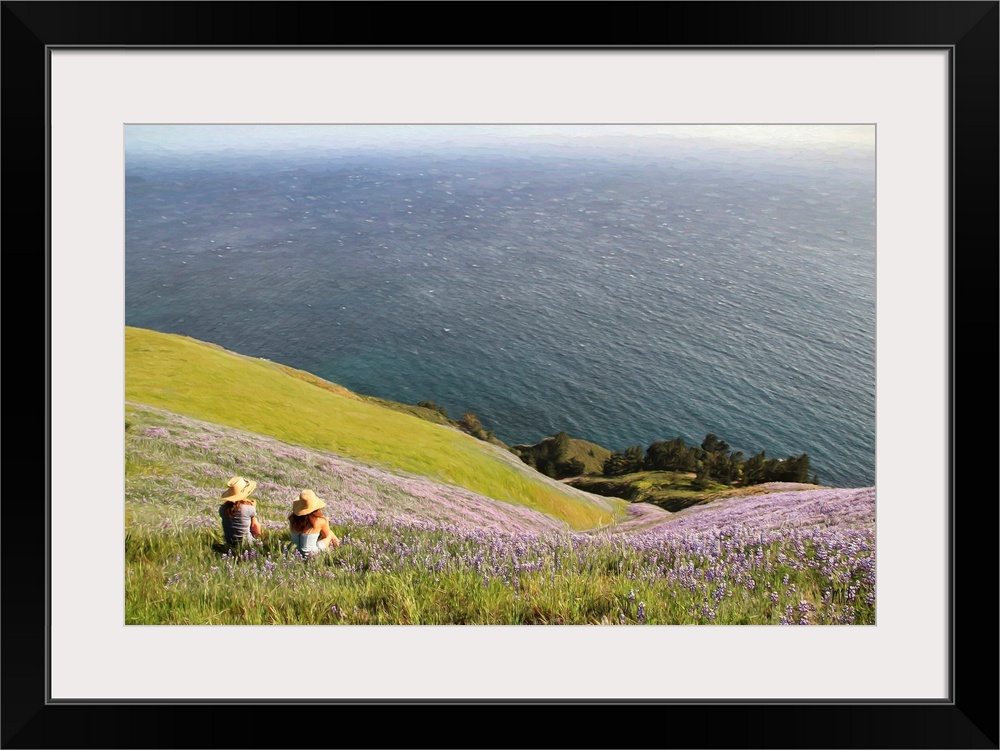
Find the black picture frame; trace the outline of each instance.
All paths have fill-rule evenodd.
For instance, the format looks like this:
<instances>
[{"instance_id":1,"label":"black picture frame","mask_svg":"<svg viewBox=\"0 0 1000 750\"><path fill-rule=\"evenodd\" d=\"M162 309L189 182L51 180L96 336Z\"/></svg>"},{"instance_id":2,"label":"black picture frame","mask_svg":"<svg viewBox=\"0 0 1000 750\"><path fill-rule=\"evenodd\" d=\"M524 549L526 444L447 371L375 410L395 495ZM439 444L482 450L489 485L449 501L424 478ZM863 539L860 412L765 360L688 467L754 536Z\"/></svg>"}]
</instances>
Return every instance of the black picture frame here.
<instances>
[{"instance_id":1,"label":"black picture frame","mask_svg":"<svg viewBox=\"0 0 1000 750\"><path fill-rule=\"evenodd\" d=\"M951 70L951 244L949 256L950 522L950 698L936 703L898 700L845 702L736 700L711 702L605 701L361 701L316 709L304 722L332 727L315 742L346 747L435 747L998 748L998 699L996 618L997 551L993 450L995 436L992 395L996 384L998 203L998 2L749 2L579 3L571 5L272 2L2 2L3 210L9 310L5 331L12 359L4 370L8 473L2 525L2 748L289 747L299 722L288 700L232 704L51 702L47 676L46 557L38 547L38 531L48 495L51 356L49 318L48 131L48 54L57 47L398 47L679 48L935 48L949 51ZM446 31L455 17L485 21L461 26L474 39L450 44ZM986 378L958 378L959 343ZM217 665L206 665L206 680L217 675ZM324 23L321 12L334 12L335 24ZM399 718L399 708L415 713Z\"/></svg>"}]
</instances>

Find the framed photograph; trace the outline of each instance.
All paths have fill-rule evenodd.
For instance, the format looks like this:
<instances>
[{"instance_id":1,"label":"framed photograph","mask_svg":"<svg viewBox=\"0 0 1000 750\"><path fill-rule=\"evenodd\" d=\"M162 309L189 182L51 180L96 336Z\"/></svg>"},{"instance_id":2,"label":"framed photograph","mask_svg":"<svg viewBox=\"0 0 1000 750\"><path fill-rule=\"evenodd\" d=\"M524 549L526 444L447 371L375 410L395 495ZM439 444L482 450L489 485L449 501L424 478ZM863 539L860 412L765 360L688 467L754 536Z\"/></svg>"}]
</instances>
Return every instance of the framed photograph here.
<instances>
[{"instance_id":1,"label":"framed photograph","mask_svg":"<svg viewBox=\"0 0 1000 750\"><path fill-rule=\"evenodd\" d=\"M996 584L995 505L972 488L967 436L984 439L981 390L957 379L958 339L996 340L998 3L657 3L666 22L626 43L584 44L541 23L534 43L509 44L524 32L513 6L479 6L501 16L493 39L481 43L417 44L385 29L433 28L444 17L425 6L315 3L3 3L6 252L13 294L44 309L8 320L10 340L30 347L7 367L9 475L33 479L5 502L3 747L232 747L231 734L206 737L192 718L234 709L254 727L240 747L284 747L289 713L297 706L361 711L361 721L335 722L331 742L351 746L674 746L673 722L707 729L681 744L708 747L998 747L996 641L974 626ZM402 615L363 626L362 613L326 606L321 620L232 620L170 598L170 575L137 608L128 577L150 561L125 555L129 514L143 513L140 477L154 484L161 464L146 454L142 471L123 465L123 424L143 418L124 409L128 350L147 352L146 372L169 367L156 342L122 340L129 321L164 319L185 336L183 306L157 305L157 286L192 290L250 326L267 327L279 316L239 309L233 290L254 282L240 253L256 211L285 226L280 244L307 243L317 224L362 236L366 219L357 194L317 195L294 182L311 180L308 162L285 164L281 200L228 198L206 155L247 148L265 161L275 140L307 146L318 131L382 159L395 138L435 153L459 153L467 144L559 168L559 143L599 134L627 145L627 168L661 183L696 184L707 209L666 195L656 241L670 244L666 232L695 233L703 209L731 215L713 226L718 247L781 246L767 269L793 258L787 226L872 208L871 237L852 226L827 227L875 253L859 263L854 286L836 287L828 302L846 327L870 336L871 404L849 404L875 423L852 425L863 460L837 452L839 437L818 437L808 453L839 486L874 487L875 584L854 607L811 615L808 607L780 620L714 623L693 621L646 622L645 606L540 628L484 623L408 625ZM404 707L477 710L521 706L644 709L642 720L531 730L498 721L487 739L374 730L367 712ZM385 272L383 310L414 290L395 280L418 277L424 297L451 284L440 234L428 244L406 219L412 200L432 186L460 244L476 235L476 204L448 199L490 173L472 164L450 170L448 186L420 174L422 161L390 210L424 265ZM805 160L836 174L844 201L823 212L757 223L803 195L828 196L821 184L790 180L753 210L729 198L712 164L737 164L750 185L768 187L767 165L776 159L806 175ZM289 463L231 489L259 497L267 529L287 531L281 494L306 474L280 479ZM582 216L572 231L594 223L587 213L623 185L611 171L575 193L547 193L549 210L568 217L565 200ZM448 416L444 409L405 388L417 379L415 358L392 394L377 392L362 362L345 387ZM641 29L651 5L580 6L581 22L607 28L608 15ZM614 257L615 232L603 226L601 264L608 278L667 273ZM689 171L653 168L639 139L688 151ZM716 479L705 457L727 454L706 436L684 491L703 491ZM333 282L306 269L316 300L276 290L269 304L306 312ZM175 258L147 275L130 242L159 247L185 242ZM167 234L147 225L162 204L164 222L226 223L225 232ZM546 233L546 207L533 197L523 223L506 228L530 249L533 229ZM213 504L224 488L191 479L213 533L229 533ZM321 372L322 352L292 362L231 346L261 365ZM648 230L631 213L645 198L639 192L614 204L623 233ZM830 393L852 393L851 359L828 361ZM470 414L453 425L482 440L510 440ZM373 297L374 262L358 274L358 305ZM432 348L441 357L454 326L435 317ZM701 267L691 280L692 307L711 296ZM385 232L364 241L382 263L394 238ZM236 175L227 192L258 191L252 170ZM351 323L346 304L324 311L326 324ZM294 274L294 252L275 245L285 264L272 281ZM23 319L45 321L39 336L12 334ZM188 185L161 176L187 158ZM367 176L354 163L345 167L360 194ZM537 260L549 286L558 288L557 268ZM323 503L305 491L296 502L309 512ZM145 440L167 431L154 420L143 425ZM767 478L820 484L811 473ZM38 454L46 460L35 472L16 468ZM139 294L146 300L143 319L129 305ZM337 15L333 30L323 26L320 10ZM197 451L242 451L216 442ZM475 195L484 205L497 196L486 187ZM370 478L359 478L343 492L360 492ZM976 366L996 375L994 356ZM22 366L44 362L45 378ZM377 308L363 308L375 332ZM551 262L575 263L572 250Z\"/></svg>"}]
</instances>

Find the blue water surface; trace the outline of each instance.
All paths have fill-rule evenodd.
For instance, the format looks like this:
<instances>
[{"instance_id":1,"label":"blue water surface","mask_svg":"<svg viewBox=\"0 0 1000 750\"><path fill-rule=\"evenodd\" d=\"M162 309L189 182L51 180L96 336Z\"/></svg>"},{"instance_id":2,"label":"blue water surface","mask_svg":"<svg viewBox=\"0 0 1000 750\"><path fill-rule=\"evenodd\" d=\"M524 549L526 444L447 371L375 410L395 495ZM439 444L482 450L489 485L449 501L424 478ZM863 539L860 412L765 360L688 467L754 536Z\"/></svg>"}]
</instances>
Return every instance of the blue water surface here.
<instances>
[{"instance_id":1,"label":"blue water surface","mask_svg":"<svg viewBox=\"0 0 1000 750\"><path fill-rule=\"evenodd\" d=\"M455 418L470 410L505 443L531 443L561 430L615 450L682 436L690 445L712 431L748 456L763 450L772 458L807 453L821 482L839 486L870 486L875 478L875 165L704 163L692 159L532 158L475 153L451 156L329 155L313 158L225 157L190 160L135 158L126 163L125 324L185 335L306 370L358 392L405 402L434 401Z\"/></svg>"}]
</instances>

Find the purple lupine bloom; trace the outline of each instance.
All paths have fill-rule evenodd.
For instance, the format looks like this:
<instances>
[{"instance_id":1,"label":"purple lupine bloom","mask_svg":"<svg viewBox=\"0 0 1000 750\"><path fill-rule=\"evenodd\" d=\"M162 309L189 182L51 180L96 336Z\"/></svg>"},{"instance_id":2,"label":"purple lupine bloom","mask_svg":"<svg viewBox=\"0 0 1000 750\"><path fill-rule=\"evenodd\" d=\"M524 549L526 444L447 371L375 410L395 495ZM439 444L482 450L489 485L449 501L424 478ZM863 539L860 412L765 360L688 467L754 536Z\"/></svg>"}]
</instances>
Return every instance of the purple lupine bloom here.
<instances>
[{"instance_id":1,"label":"purple lupine bloom","mask_svg":"<svg viewBox=\"0 0 1000 750\"><path fill-rule=\"evenodd\" d=\"M566 566L568 574L593 575L599 555L616 554L619 580L640 581L649 590L665 583L664 597L677 601L688 593L716 605L738 585L747 590L763 583L773 604L781 599L768 580L792 570L809 570L809 583L824 592L824 621L841 622L833 615L832 595L854 584L853 599L874 605L874 489L780 491L758 496L724 499L668 515L653 507L628 506L626 519L611 528L588 532L567 531L564 525L539 513L412 477L396 477L348 461L253 438L233 449L224 433L211 432L209 438L195 440L214 452L233 456L243 451L296 458L337 479L320 493L330 498L331 517L365 535L346 560L342 557L333 562L333 569L362 575L370 571L415 570L415 580L429 580L438 575L472 570L485 581L513 576L522 589L528 580L518 576L543 572L557 585L555 572ZM260 482L265 500L278 496L299 476L295 470L270 464L267 468L275 483ZM269 578L275 572L271 564L256 565L257 553L236 557L229 551L225 559L236 561L243 576ZM283 580L293 586L308 576L333 578L330 564L311 572L286 557ZM191 528L213 521L202 507L197 516L172 520L176 527ZM176 445L192 433L186 424L168 439ZM784 582L789 598L796 593L787 575ZM150 502L148 497L130 497L130 502ZM630 589L629 603L635 602L635 588ZM854 611L844 615L844 622L854 618ZM765 571L757 581L755 570Z\"/></svg>"}]
</instances>

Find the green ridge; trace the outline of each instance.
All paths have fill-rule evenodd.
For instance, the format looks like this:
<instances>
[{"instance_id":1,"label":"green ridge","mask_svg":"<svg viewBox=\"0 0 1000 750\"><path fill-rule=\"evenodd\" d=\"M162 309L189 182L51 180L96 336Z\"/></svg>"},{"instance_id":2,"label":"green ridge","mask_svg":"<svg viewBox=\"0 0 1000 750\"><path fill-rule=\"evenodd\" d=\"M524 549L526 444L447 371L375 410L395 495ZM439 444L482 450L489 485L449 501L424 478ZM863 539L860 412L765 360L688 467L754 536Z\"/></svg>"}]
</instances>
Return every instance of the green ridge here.
<instances>
[{"instance_id":1,"label":"green ridge","mask_svg":"<svg viewBox=\"0 0 1000 750\"><path fill-rule=\"evenodd\" d=\"M622 512L623 504L584 496L546 480L514 457L452 428L435 424L403 410L384 406L307 373L272 362L241 355L186 337L126 326L125 335L125 399L230 427L273 437L285 442L325 450L375 465L420 475L441 482L459 486L501 501L523 505L550 514L578 530L612 523Z\"/></svg>"}]
</instances>

